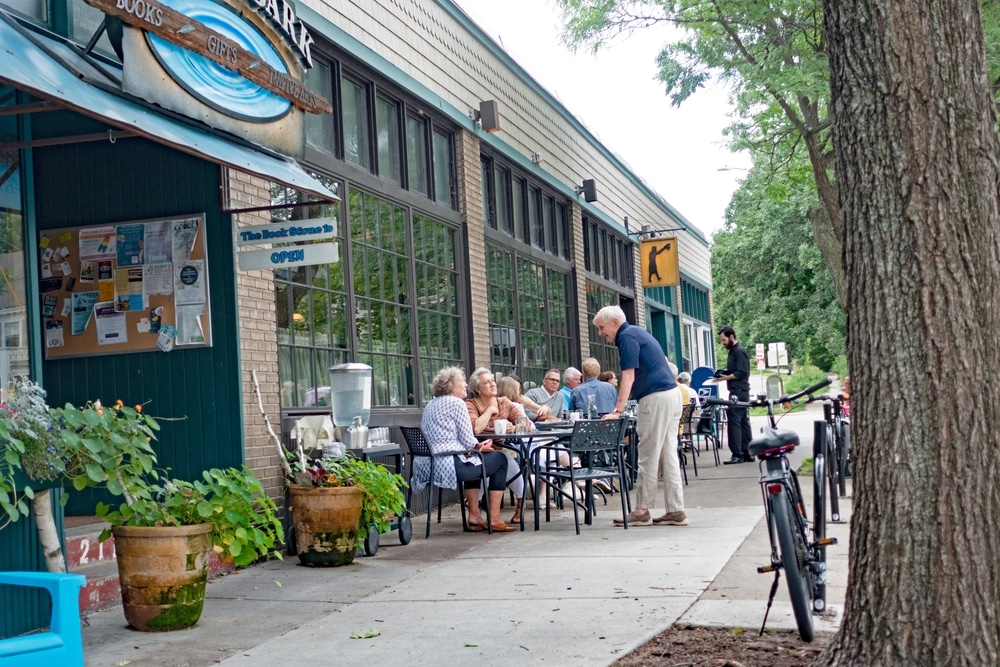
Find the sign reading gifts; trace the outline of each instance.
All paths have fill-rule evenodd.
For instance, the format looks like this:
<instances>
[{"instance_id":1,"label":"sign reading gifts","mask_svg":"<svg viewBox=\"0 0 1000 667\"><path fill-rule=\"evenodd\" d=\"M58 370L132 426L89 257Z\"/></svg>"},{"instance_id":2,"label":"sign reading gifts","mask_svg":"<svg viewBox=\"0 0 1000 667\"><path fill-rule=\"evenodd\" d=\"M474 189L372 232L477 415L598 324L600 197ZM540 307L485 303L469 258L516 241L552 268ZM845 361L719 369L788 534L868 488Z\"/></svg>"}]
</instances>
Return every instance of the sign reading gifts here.
<instances>
[{"instance_id":1,"label":"sign reading gifts","mask_svg":"<svg viewBox=\"0 0 1000 667\"><path fill-rule=\"evenodd\" d=\"M334 263L339 261L339 242L318 243L314 242L335 238L337 233L336 219L330 218L323 218L285 223L275 223L242 227L237 230L237 245L242 248L267 244L280 244L275 247L271 247L252 250L241 250L238 255L239 269L244 270L254 270L288 268L297 266Z\"/></svg>"},{"instance_id":2,"label":"sign reading gifts","mask_svg":"<svg viewBox=\"0 0 1000 667\"><path fill-rule=\"evenodd\" d=\"M304 113L324 114L332 110L329 100L304 85L305 70L312 67L313 37L287 0L84 0L106 14L120 18L126 27L120 38L111 42L124 63L122 90L154 103L291 156L301 156L304 146Z\"/></svg>"}]
</instances>

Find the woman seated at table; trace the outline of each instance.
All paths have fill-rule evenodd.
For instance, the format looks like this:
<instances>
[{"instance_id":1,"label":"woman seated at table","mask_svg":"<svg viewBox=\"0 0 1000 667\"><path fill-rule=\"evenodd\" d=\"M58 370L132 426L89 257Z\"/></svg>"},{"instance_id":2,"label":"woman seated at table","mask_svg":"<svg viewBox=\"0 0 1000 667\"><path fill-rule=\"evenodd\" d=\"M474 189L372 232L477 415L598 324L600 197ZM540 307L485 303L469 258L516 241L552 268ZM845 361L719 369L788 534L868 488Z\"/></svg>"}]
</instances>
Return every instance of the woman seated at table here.
<instances>
[{"instance_id":1,"label":"woman seated at table","mask_svg":"<svg viewBox=\"0 0 1000 667\"><path fill-rule=\"evenodd\" d=\"M522 384L518 376L509 374L502 377L497 383L499 395L510 399L525 417L537 421L555 421L559 418L553 414L548 406L538 404L522 392ZM535 417L527 417L529 409Z\"/></svg>"},{"instance_id":2,"label":"woman seated at table","mask_svg":"<svg viewBox=\"0 0 1000 667\"><path fill-rule=\"evenodd\" d=\"M511 401L519 415L514 421L515 425L523 424L527 429L533 429L531 421L527 416L525 408L538 411L531 405L538 405L521 394L521 384L518 378L512 375L506 375L496 384L499 397L505 397ZM550 452L546 468L552 464L568 468L570 460L569 453L562 447L556 459ZM537 436L531 439L529 455L541 445L551 445L554 439L541 436ZM545 417L537 421L548 421L552 417ZM523 398L526 402L519 400ZM543 506L545 501L543 495Z\"/></svg>"},{"instance_id":3,"label":"woman seated at table","mask_svg":"<svg viewBox=\"0 0 1000 667\"><path fill-rule=\"evenodd\" d=\"M517 421L524 413L520 407L507 398L498 395L497 384L492 372L485 368L477 368L469 378L469 388L474 398L466 399L467 411L475 434L496 433L495 422L499 419L508 421L508 427L512 432ZM507 480L515 496L516 504L511 523L519 524L521 520L524 490L524 481L520 473L520 465L514 458L508 457ZM495 447L500 448L500 441L491 440Z\"/></svg>"},{"instance_id":4,"label":"woman seated at table","mask_svg":"<svg viewBox=\"0 0 1000 667\"><path fill-rule=\"evenodd\" d=\"M514 528L504 523L500 515L500 507L508 476L508 457L493 448L490 442L479 443L473 434L465 401L469 389L463 370L457 367L447 367L438 372L432 380L432 393L434 397L424 409L420 424L430 449L433 453L456 452L452 458L442 457L435 467L435 485L447 488L456 488L462 481L469 510L469 529L475 532L487 531L487 524L479 509L481 467L485 466L488 479L490 518L493 531L510 533ZM414 491L419 491L427 482L429 468L414 465ZM463 454L472 449L480 450L478 454Z\"/></svg>"}]
</instances>

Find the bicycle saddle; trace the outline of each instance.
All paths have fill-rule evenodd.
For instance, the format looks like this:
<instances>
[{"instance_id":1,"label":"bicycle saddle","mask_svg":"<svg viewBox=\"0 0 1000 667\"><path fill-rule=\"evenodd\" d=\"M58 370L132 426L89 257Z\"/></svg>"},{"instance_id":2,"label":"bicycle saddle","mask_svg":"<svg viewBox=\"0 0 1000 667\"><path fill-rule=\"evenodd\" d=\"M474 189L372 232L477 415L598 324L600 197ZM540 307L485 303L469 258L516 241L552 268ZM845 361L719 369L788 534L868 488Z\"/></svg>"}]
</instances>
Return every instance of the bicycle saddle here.
<instances>
[{"instance_id":1,"label":"bicycle saddle","mask_svg":"<svg viewBox=\"0 0 1000 667\"><path fill-rule=\"evenodd\" d=\"M770 427L765 427L761 436L751 441L748 446L748 454L753 457L767 458L774 455L791 451L800 443L798 434L791 430L777 430Z\"/></svg>"}]
</instances>

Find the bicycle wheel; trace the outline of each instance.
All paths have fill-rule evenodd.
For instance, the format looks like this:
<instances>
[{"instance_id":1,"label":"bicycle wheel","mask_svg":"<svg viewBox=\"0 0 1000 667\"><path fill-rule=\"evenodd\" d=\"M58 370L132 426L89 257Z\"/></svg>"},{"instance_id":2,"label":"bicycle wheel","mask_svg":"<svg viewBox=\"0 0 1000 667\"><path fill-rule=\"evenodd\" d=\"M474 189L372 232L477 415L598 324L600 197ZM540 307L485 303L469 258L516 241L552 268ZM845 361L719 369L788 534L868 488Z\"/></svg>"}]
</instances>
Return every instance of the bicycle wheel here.
<instances>
[{"instance_id":1,"label":"bicycle wheel","mask_svg":"<svg viewBox=\"0 0 1000 667\"><path fill-rule=\"evenodd\" d=\"M829 485L830 513L830 520L833 522L840 522L838 486L838 457L836 451L836 437L835 430L832 424L828 424L827 431L826 453L828 485Z\"/></svg>"},{"instance_id":2,"label":"bicycle wheel","mask_svg":"<svg viewBox=\"0 0 1000 667\"><path fill-rule=\"evenodd\" d=\"M840 493L841 496L846 496L846 479L849 475L850 447L850 422L840 419L839 424L837 455L838 455L838 478Z\"/></svg>"},{"instance_id":3,"label":"bicycle wheel","mask_svg":"<svg viewBox=\"0 0 1000 667\"><path fill-rule=\"evenodd\" d=\"M781 551L781 561L787 580L792 607L801 639L806 642L812 642L814 633L810 596L811 588L808 569L809 563L808 547L801 532L797 529L792 513L791 501L786 489L778 493L768 495L771 506L771 515Z\"/></svg>"}]
</instances>

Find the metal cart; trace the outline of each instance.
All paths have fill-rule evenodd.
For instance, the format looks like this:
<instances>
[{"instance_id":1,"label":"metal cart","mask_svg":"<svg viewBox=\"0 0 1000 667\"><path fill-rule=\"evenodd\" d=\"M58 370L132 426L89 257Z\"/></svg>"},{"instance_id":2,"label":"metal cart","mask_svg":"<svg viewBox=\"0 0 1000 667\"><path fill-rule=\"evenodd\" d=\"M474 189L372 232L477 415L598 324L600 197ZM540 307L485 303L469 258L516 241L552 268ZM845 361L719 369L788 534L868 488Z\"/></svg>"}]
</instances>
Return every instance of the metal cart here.
<instances>
[{"instance_id":1,"label":"metal cart","mask_svg":"<svg viewBox=\"0 0 1000 667\"><path fill-rule=\"evenodd\" d=\"M404 458L403 451L400 445L393 443L388 443L356 449L346 450L351 454L360 459L376 463L404 477ZM412 522L408 514L398 518L390 525L390 530L398 530L400 543L407 546L412 538ZM375 556L378 550L380 541L380 534L374 530L369 530L364 542L364 551L367 556Z\"/></svg>"}]
</instances>

